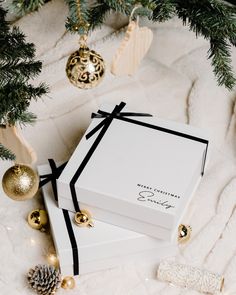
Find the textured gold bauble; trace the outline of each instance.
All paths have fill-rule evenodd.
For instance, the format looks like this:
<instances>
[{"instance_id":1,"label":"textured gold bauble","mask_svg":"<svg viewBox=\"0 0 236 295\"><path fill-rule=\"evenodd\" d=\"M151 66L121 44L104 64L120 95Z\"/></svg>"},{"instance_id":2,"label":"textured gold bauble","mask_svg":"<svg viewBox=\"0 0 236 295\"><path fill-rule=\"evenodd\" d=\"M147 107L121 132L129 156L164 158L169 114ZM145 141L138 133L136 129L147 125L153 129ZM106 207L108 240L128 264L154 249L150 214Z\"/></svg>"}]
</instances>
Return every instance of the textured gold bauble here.
<instances>
[{"instance_id":1,"label":"textured gold bauble","mask_svg":"<svg viewBox=\"0 0 236 295\"><path fill-rule=\"evenodd\" d=\"M48 223L48 219L47 212L44 210L40 209L36 209L32 211L28 214L28 224L34 229L38 230L42 230Z\"/></svg>"},{"instance_id":2,"label":"textured gold bauble","mask_svg":"<svg viewBox=\"0 0 236 295\"><path fill-rule=\"evenodd\" d=\"M67 62L66 69L66 73L68 78L73 85L79 88L84 89L89 89L94 87L98 85L102 80L105 74L105 64L103 58L96 52L90 49L86 46L81 46L78 50L71 54Z\"/></svg>"},{"instance_id":3,"label":"textured gold bauble","mask_svg":"<svg viewBox=\"0 0 236 295\"><path fill-rule=\"evenodd\" d=\"M180 243L184 243L186 242L190 239L192 230L191 226L182 224L180 224L178 228L178 242Z\"/></svg>"},{"instance_id":4,"label":"textured gold bauble","mask_svg":"<svg viewBox=\"0 0 236 295\"><path fill-rule=\"evenodd\" d=\"M91 215L88 211L84 210L80 210L82 211L76 213L75 216L75 222L77 226L82 227L92 227L94 226Z\"/></svg>"},{"instance_id":5,"label":"textured gold bauble","mask_svg":"<svg viewBox=\"0 0 236 295\"><path fill-rule=\"evenodd\" d=\"M20 201L29 199L33 197L36 193L38 189L39 183L39 178L37 173L30 167L26 165L17 164L6 171L3 177L2 182L3 189L7 196L14 200Z\"/></svg>"},{"instance_id":6,"label":"textured gold bauble","mask_svg":"<svg viewBox=\"0 0 236 295\"><path fill-rule=\"evenodd\" d=\"M66 277L62 280L61 287L65 289L73 289L75 286L75 281L73 277L68 276Z\"/></svg>"}]
</instances>

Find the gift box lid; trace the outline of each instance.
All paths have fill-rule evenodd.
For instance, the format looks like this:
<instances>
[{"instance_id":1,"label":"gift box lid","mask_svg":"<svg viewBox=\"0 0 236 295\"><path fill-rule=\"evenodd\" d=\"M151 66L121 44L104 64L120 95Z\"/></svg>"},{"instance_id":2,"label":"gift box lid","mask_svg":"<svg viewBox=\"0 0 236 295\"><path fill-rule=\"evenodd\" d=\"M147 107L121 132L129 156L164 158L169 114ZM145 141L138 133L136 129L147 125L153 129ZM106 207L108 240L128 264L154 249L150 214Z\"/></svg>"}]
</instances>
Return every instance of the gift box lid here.
<instances>
[{"instance_id":1,"label":"gift box lid","mask_svg":"<svg viewBox=\"0 0 236 295\"><path fill-rule=\"evenodd\" d=\"M59 206L61 198L66 197L72 200L76 209L76 203L82 203L134 219L170 230L176 229L189 201L193 191L204 172L206 162L208 146L208 139L203 131L188 125L164 120L154 117L137 116L126 112L115 112L106 107L96 115L72 156L66 167L58 180L59 194ZM113 223L113 220L105 220Z\"/></svg>"},{"instance_id":2,"label":"gift box lid","mask_svg":"<svg viewBox=\"0 0 236 295\"><path fill-rule=\"evenodd\" d=\"M175 248L166 242L159 240L134 232L96 220L94 228L81 228L75 225L73 220L74 214L63 209L59 209L55 197L55 187L53 188L51 182L46 181L42 188L45 203L50 220L51 229L55 245L61 268L65 268L70 265L71 269L73 265L77 264L76 268L83 270L83 265L91 263L90 268L96 268L96 261L99 266L100 261L106 261L111 258L126 256L147 250L155 249L158 251L166 248L170 250L170 254L173 254ZM51 171L49 165L43 165L38 167L39 174L49 176L49 180ZM86 269L86 273L91 270Z\"/></svg>"}]
</instances>

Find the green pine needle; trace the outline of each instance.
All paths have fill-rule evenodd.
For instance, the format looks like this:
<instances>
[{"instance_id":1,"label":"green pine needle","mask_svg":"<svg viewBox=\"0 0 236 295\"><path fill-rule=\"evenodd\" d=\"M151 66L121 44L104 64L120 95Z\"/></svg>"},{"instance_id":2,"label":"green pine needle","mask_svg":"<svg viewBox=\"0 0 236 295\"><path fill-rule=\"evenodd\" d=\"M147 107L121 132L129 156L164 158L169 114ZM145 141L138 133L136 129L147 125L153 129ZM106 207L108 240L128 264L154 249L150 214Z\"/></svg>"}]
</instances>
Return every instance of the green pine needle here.
<instances>
[{"instance_id":1,"label":"green pine needle","mask_svg":"<svg viewBox=\"0 0 236 295\"><path fill-rule=\"evenodd\" d=\"M166 21L173 17L175 14L175 7L171 1L167 0L158 0L160 1L155 1L156 6L153 11L153 18L152 16L153 21L162 22Z\"/></svg>"},{"instance_id":2,"label":"green pine needle","mask_svg":"<svg viewBox=\"0 0 236 295\"><path fill-rule=\"evenodd\" d=\"M12 12L16 13L17 15L22 16L26 14L37 10L45 4L45 2L49 2L48 1L42 0L13 0L12 3L11 8L12 6Z\"/></svg>"},{"instance_id":3,"label":"green pine needle","mask_svg":"<svg viewBox=\"0 0 236 295\"><path fill-rule=\"evenodd\" d=\"M5 160L9 160L13 161L15 160L15 156L11 151L6 148L0 143L0 159Z\"/></svg>"}]
</instances>

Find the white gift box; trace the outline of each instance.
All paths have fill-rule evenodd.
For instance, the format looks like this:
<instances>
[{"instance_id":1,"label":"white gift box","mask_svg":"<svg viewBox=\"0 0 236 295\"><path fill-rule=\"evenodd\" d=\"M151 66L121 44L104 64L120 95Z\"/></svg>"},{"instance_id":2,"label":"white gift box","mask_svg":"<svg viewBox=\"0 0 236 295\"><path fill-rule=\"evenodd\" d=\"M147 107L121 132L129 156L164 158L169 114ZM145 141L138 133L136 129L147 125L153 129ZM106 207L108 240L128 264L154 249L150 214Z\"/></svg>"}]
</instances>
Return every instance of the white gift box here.
<instances>
[{"instance_id":1,"label":"white gift box","mask_svg":"<svg viewBox=\"0 0 236 295\"><path fill-rule=\"evenodd\" d=\"M42 186L44 200L49 217L53 238L60 264L60 268L62 275L74 275L83 274L100 270L111 268L126 262L136 262L138 258L140 261L149 259L157 263L165 257L174 255L176 252L176 247L167 242L159 240L99 221L95 221L95 226L92 228L81 228L75 225L73 219L73 213L58 208L55 199L55 186L52 190L52 184L50 181ZM46 175L46 182L47 177L51 175L51 169L49 165L43 165L38 167L39 175Z\"/></svg>"},{"instance_id":2,"label":"white gift box","mask_svg":"<svg viewBox=\"0 0 236 295\"><path fill-rule=\"evenodd\" d=\"M126 105L122 103L112 110L108 108L95 115L87 131L77 147L66 167L58 180L59 194L59 207L74 211L78 211L84 208L88 209L94 218L109 223L165 240L172 240L176 238L177 228L191 198L204 172L208 148L208 140L203 131L188 125L167 121L154 117L147 117L120 111Z\"/></svg>"}]
</instances>

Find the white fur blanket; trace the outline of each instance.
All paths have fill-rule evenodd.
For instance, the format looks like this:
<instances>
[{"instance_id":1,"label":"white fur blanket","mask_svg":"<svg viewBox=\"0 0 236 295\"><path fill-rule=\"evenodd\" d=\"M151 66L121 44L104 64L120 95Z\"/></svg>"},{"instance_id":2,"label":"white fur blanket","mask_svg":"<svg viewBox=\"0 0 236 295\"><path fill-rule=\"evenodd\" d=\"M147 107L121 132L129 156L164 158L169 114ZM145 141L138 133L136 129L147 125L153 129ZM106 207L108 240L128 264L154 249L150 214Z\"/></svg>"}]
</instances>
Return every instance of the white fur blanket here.
<instances>
[{"instance_id":1,"label":"white fur blanket","mask_svg":"<svg viewBox=\"0 0 236 295\"><path fill-rule=\"evenodd\" d=\"M218 87L209 62L206 57L209 44L202 38L195 39L195 34L190 32L177 20L155 25L146 24L153 29L154 39L150 49L135 76L118 78L109 73L109 64L123 36L107 38L115 29L114 22L95 31L89 38L89 45L103 56L107 64L106 77L100 86L88 91L76 89L68 81L65 74L65 66L68 55L78 48L78 36L66 33L64 26L67 10L62 0L54 0L43 7L40 11L22 18L18 23L30 40L36 44L38 57L44 62L42 74L36 82L44 80L51 86L50 96L31 104L31 110L38 115L37 125L23 129L24 135L38 153L38 163L46 163L47 159L64 160L69 157L89 123L91 111L96 111L101 103L126 101L131 110L149 112L163 118L185 122L206 129L210 135L212 146L211 160L202 182L194 197L184 221L192 226L193 234L191 241L185 246L179 248L179 252L175 259L181 262L206 268L225 275L225 295L236 294L236 214L235 210L236 198L236 167L235 92L228 92L224 87ZM52 243L50 237L38 232L32 231L26 224L24 218L29 210L37 207L40 201L35 199L26 203L17 203L2 197L0 212L0 259L2 266L0 270L0 282L1 294L31 294L24 280L24 274L31 266L44 261L43 257ZM77 289L70 292L70 294L90 295L157 295L197 294L199 293L158 282L155 278L156 264L154 260L152 264L142 263L121 266L112 270L81 276ZM236 67L236 50L233 50L233 62ZM5 171L6 163L1 165L1 172ZM68 294L61 290L58 294Z\"/></svg>"}]
</instances>

